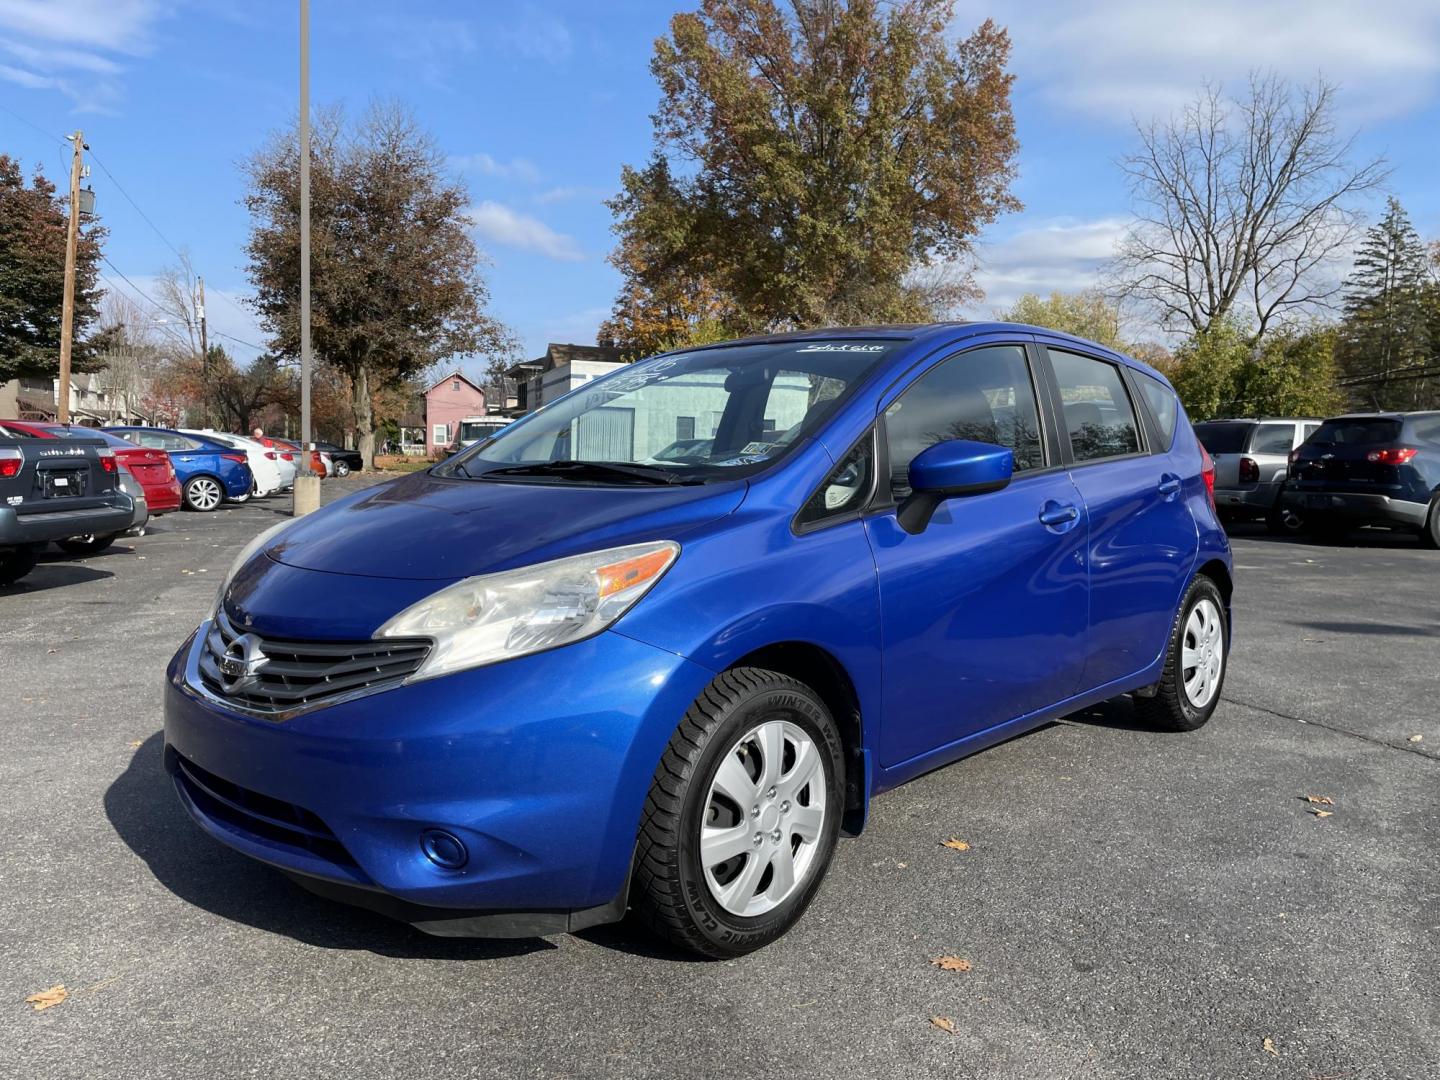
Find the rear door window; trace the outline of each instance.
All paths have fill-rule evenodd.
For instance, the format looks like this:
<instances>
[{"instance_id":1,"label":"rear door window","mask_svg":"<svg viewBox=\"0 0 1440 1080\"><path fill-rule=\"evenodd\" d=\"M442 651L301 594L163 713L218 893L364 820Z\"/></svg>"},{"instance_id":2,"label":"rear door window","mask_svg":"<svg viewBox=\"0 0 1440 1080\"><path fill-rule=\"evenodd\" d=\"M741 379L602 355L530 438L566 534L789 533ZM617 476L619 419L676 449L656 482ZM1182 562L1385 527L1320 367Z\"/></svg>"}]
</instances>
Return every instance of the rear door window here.
<instances>
[{"instance_id":1,"label":"rear door window","mask_svg":"<svg viewBox=\"0 0 1440 1080\"><path fill-rule=\"evenodd\" d=\"M1114 364L1078 354L1051 349L1049 353L1059 386L1064 420L1069 433L1074 460L1079 463L1139 453L1140 445L1136 415L1119 370Z\"/></svg>"},{"instance_id":2,"label":"rear door window","mask_svg":"<svg viewBox=\"0 0 1440 1080\"><path fill-rule=\"evenodd\" d=\"M1178 405L1174 392L1149 375L1142 373L1136 381L1144 398L1158 426L1162 446L1168 449L1173 441L1178 419Z\"/></svg>"},{"instance_id":3,"label":"rear door window","mask_svg":"<svg viewBox=\"0 0 1440 1080\"><path fill-rule=\"evenodd\" d=\"M1292 448L1295 428L1293 424L1263 424L1258 426L1250 442L1250 452L1257 454L1287 455Z\"/></svg>"}]
</instances>

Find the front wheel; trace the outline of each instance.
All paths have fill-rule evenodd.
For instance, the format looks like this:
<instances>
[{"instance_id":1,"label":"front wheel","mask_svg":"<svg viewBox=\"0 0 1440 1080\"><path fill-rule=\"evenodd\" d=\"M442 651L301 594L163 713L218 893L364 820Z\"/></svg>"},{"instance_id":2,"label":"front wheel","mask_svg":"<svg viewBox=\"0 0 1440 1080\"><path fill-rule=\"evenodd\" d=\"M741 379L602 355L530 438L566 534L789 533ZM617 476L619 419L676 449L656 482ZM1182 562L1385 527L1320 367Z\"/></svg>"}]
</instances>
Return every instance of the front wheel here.
<instances>
[{"instance_id":1,"label":"front wheel","mask_svg":"<svg viewBox=\"0 0 1440 1080\"><path fill-rule=\"evenodd\" d=\"M1207 723L1219 702L1227 658L1228 629L1224 614L1224 601L1214 580L1202 575L1192 582L1172 628L1162 676L1152 697L1135 697L1136 712L1142 722L1159 729L1173 731L1192 731Z\"/></svg>"},{"instance_id":2,"label":"front wheel","mask_svg":"<svg viewBox=\"0 0 1440 1080\"><path fill-rule=\"evenodd\" d=\"M107 534L101 535L85 534L56 542L58 548L70 555L83 556L96 554L110 547L119 534Z\"/></svg>"},{"instance_id":3,"label":"front wheel","mask_svg":"<svg viewBox=\"0 0 1440 1080\"><path fill-rule=\"evenodd\" d=\"M653 779L638 840L632 893L638 911L654 930L683 948L715 959L743 955L774 941L799 919L817 891L835 849L843 807L843 751L838 729L816 692L788 676L757 668L738 668L717 676L690 708L670 742Z\"/></svg>"},{"instance_id":4,"label":"front wheel","mask_svg":"<svg viewBox=\"0 0 1440 1080\"><path fill-rule=\"evenodd\" d=\"M336 478L345 478L350 474L351 469L347 462L343 460L337 460L335 463L335 474Z\"/></svg>"},{"instance_id":5,"label":"front wheel","mask_svg":"<svg viewBox=\"0 0 1440 1080\"><path fill-rule=\"evenodd\" d=\"M187 481L183 489L184 502L189 509L200 512L212 512L217 508L224 497L224 493L218 481L209 476L196 476Z\"/></svg>"}]
</instances>

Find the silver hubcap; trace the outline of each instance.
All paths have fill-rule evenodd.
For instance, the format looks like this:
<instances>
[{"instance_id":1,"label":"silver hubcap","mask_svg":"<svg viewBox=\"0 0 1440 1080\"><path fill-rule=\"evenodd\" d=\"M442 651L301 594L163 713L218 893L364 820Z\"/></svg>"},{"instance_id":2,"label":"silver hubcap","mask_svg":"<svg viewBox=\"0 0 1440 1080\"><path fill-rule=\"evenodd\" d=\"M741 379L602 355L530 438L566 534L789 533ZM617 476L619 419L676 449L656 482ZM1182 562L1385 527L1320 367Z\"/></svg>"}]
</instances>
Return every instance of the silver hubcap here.
<instances>
[{"instance_id":1,"label":"silver hubcap","mask_svg":"<svg viewBox=\"0 0 1440 1080\"><path fill-rule=\"evenodd\" d=\"M190 501L197 509L206 510L211 510L220 503L221 496L218 484L208 479L203 478L193 481L190 487Z\"/></svg>"},{"instance_id":2,"label":"silver hubcap","mask_svg":"<svg viewBox=\"0 0 1440 1080\"><path fill-rule=\"evenodd\" d=\"M806 732L788 721L774 720L762 723L741 737L727 752L713 780L706 799L700 837L700 857L706 883L712 896L726 911L738 916L755 917L771 910L797 892L813 871L827 811L825 769L820 750Z\"/></svg>"},{"instance_id":3,"label":"silver hubcap","mask_svg":"<svg viewBox=\"0 0 1440 1080\"><path fill-rule=\"evenodd\" d=\"M350 470L348 464L341 462L336 465L336 475L339 477L343 477L347 476Z\"/></svg>"},{"instance_id":4,"label":"silver hubcap","mask_svg":"<svg viewBox=\"0 0 1440 1080\"><path fill-rule=\"evenodd\" d=\"M1224 657L1223 627L1220 613L1213 601L1207 598L1199 601L1191 611L1184 628L1181 662L1183 687L1187 698L1193 707L1202 708L1210 703L1219 685Z\"/></svg>"}]
</instances>

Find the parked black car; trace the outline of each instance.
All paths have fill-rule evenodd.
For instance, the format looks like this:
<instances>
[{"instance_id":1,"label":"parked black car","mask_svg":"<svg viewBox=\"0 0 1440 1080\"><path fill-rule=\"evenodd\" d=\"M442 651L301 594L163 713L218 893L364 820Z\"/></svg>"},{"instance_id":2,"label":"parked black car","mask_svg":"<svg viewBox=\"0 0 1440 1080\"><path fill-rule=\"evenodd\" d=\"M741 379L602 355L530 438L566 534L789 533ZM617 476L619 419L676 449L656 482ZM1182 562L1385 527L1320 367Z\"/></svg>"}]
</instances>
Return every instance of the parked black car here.
<instances>
[{"instance_id":1,"label":"parked black car","mask_svg":"<svg viewBox=\"0 0 1440 1080\"><path fill-rule=\"evenodd\" d=\"M352 471L357 471L363 469L363 457L358 450L347 449L327 442L315 442L315 446L318 450L329 454L335 465L335 477L345 477Z\"/></svg>"},{"instance_id":2,"label":"parked black car","mask_svg":"<svg viewBox=\"0 0 1440 1080\"><path fill-rule=\"evenodd\" d=\"M122 533L132 525L135 512L134 502L120 488L118 460L113 450L101 440L74 438L62 440L0 436L0 586L12 584L32 570L45 544L84 535L97 536Z\"/></svg>"},{"instance_id":3,"label":"parked black car","mask_svg":"<svg viewBox=\"0 0 1440 1080\"><path fill-rule=\"evenodd\" d=\"M1289 480L1282 499L1304 516L1310 531L1335 537L1361 525L1383 525L1417 532L1425 546L1440 549L1440 411L1425 412L1351 414L1328 419L1292 455Z\"/></svg>"}]
</instances>

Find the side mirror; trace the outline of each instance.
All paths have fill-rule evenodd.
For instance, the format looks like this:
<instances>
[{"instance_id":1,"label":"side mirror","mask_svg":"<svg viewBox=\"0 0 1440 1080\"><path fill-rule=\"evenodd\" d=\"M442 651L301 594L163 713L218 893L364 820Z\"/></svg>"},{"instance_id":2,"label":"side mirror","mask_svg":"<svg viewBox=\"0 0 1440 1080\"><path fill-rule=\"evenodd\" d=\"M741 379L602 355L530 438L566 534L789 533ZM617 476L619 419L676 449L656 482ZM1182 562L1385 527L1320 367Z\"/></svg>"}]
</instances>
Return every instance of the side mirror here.
<instances>
[{"instance_id":1,"label":"side mirror","mask_svg":"<svg viewBox=\"0 0 1440 1080\"><path fill-rule=\"evenodd\" d=\"M976 495L999 490L1007 486L1013 476L1013 450L989 443L957 439L939 442L925 449L912 460L908 471L913 494L902 503L897 513L898 521L907 533L915 534L924 530L940 502L948 498Z\"/></svg>"}]
</instances>

